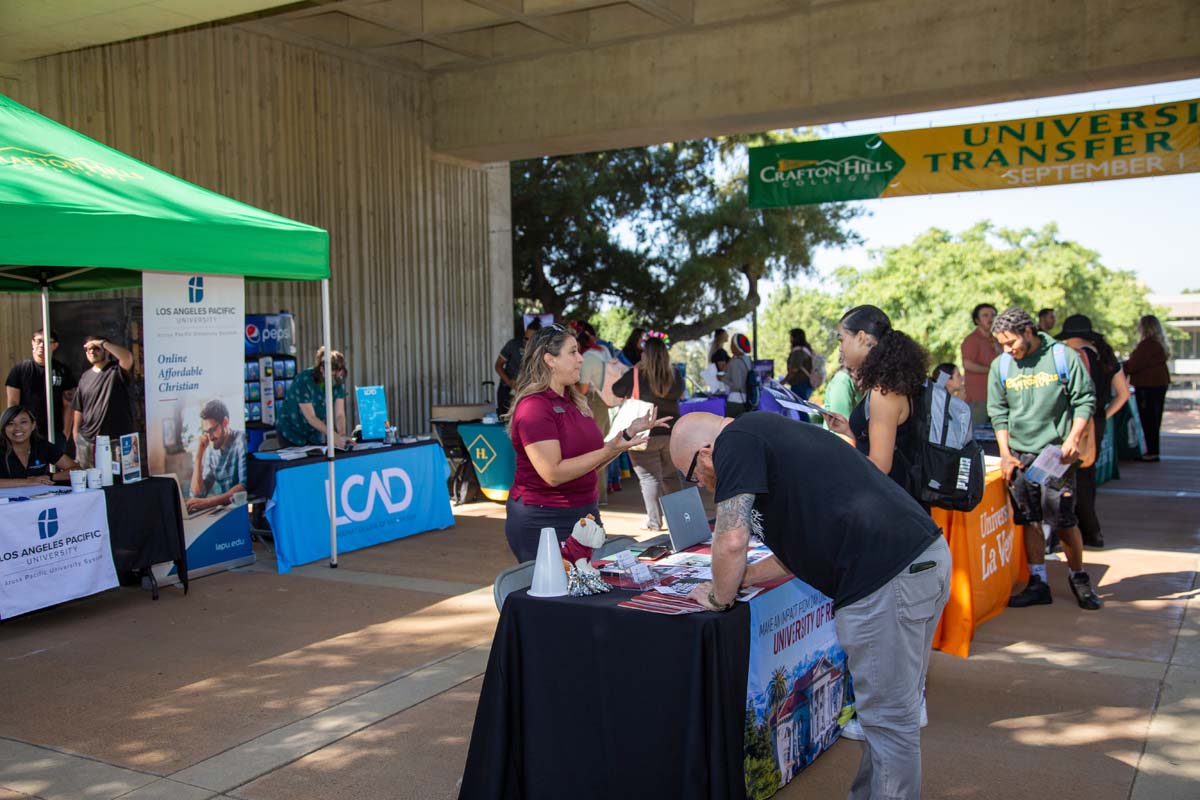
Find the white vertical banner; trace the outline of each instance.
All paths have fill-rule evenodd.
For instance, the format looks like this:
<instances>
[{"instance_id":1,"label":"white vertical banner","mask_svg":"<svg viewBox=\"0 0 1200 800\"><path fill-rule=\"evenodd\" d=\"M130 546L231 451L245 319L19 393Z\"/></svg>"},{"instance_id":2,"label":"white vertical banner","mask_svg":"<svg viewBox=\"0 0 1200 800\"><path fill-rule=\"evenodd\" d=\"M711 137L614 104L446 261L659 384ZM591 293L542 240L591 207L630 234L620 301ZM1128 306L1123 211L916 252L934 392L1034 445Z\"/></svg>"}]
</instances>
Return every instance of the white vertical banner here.
<instances>
[{"instance_id":1,"label":"white vertical banner","mask_svg":"<svg viewBox=\"0 0 1200 800\"><path fill-rule=\"evenodd\" d=\"M246 505L246 439L244 427L244 281L241 277L144 272L143 277L143 303L148 474L176 477L181 491L189 573L194 576L253 561ZM160 580L170 580L172 567L161 565L154 569Z\"/></svg>"}]
</instances>

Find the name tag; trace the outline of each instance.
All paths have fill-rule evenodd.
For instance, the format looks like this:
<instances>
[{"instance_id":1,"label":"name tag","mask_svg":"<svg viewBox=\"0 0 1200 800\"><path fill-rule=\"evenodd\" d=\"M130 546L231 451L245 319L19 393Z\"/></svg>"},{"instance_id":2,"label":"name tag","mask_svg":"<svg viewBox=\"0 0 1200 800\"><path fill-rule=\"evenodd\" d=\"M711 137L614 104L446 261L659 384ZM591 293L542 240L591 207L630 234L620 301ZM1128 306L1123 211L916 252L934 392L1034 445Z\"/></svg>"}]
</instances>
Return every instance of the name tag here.
<instances>
[{"instance_id":1,"label":"name tag","mask_svg":"<svg viewBox=\"0 0 1200 800\"><path fill-rule=\"evenodd\" d=\"M559 406L552 406L552 410L556 413L561 414L565 413L565 411L563 407Z\"/></svg>"}]
</instances>

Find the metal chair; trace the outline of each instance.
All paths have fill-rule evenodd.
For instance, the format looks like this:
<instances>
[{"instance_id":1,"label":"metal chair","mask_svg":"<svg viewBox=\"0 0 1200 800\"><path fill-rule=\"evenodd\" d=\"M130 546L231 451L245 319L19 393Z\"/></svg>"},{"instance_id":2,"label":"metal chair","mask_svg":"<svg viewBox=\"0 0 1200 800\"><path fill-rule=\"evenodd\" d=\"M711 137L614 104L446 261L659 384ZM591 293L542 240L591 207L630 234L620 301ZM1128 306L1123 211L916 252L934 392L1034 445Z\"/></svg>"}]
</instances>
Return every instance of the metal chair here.
<instances>
[{"instance_id":1,"label":"metal chair","mask_svg":"<svg viewBox=\"0 0 1200 800\"><path fill-rule=\"evenodd\" d=\"M511 592L530 587L532 583L535 561L528 561L503 571L496 576L494 583L494 599L498 611L502 610L505 599Z\"/></svg>"}]
</instances>

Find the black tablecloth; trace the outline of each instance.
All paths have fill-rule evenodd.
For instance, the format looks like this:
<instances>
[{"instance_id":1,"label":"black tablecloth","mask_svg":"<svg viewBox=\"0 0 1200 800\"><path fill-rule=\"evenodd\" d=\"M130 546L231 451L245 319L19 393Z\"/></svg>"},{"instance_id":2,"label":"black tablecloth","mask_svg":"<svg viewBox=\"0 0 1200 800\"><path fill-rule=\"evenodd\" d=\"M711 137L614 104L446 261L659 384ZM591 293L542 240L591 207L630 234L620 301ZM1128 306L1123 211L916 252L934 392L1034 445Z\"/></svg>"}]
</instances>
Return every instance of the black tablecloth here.
<instances>
[{"instance_id":1,"label":"black tablecloth","mask_svg":"<svg viewBox=\"0 0 1200 800\"><path fill-rule=\"evenodd\" d=\"M181 584L187 592L188 584L185 543L179 495L174 478L151 477L132 484L118 485L105 488L109 532L115 567L120 581L127 585L140 582L141 572L147 571L155 564L174 561Z\"/></svg>"},{"instance_id":2,"label":"black tablecloth","mask_svg":"<svg viewBox=\"0 0 1200 800\"><path fill-rule=\"evenodd\" d=\"M247 458L247 491L252 497L271 498L274 493L276 474L279 470L326 461L326 454L322 454L300 459L289 460L275 459L261 459L252 454ZM368 455L421 446L439 446L435 440L394 445L357 451L337 451L336 460Z\"/></svg>"},{"instance_id":3,"label":"black tablecloth","mask_svg":"<svg viewBox=\"0 0 1200 800\"><path fill-rule=\"evenodd\" d=\"M531 598L523 591L508 596L499 620L480 698L459 800L530 798L596 798L600 800L744 798L743 735L749 650L749 607L741 603L731 612L668 616L616 607L633 593L618 590L587 598Z\"/></svg>"}]
</instances>

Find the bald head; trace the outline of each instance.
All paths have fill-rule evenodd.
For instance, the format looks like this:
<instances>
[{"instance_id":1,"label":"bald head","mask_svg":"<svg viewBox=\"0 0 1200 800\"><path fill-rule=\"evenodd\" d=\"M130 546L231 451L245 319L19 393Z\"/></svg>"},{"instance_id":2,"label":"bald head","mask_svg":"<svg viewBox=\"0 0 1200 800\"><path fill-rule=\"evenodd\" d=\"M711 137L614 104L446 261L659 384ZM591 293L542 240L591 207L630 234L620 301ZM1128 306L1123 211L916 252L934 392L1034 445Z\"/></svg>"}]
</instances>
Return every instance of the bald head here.
<instances>
[{"instance_id":1,"label":"bald head","mask_svg":"<svg viewBox=\"0 0 1200 800\"><path fill-rule=\"evenodd\" d=\"M673 425L670 440L670 453L673 464L682 472L687 471L696 452L705 446L712 445L725 425L734 420L705 412L693 412L682 416Z\"/></svg>"}]
</instances>

